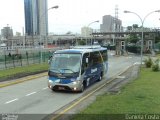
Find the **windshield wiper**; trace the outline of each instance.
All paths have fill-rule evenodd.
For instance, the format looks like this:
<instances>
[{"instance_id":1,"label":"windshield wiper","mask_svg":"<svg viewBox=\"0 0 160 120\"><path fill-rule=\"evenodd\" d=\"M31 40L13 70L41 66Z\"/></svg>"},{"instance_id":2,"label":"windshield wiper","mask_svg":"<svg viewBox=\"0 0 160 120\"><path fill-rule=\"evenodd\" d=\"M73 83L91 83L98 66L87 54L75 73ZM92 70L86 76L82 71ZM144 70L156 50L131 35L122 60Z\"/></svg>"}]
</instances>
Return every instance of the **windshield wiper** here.
<instances>
[{"instance_id":1,"label":"windshield wiper","mask_svg":"<svg viewBox=\"0 0 160 120\"><path fill-rule=\"evenodd\" d=\"M55 69L53 68L49 70L53 71L51 70L55 71L58 71L58 73L62 73L59 69Z\"/></svg>"},{"instance_id":2,"label":"windshield wiper","mask_svg":"<svg viewBox=\"0 0 160 120\"><path fill-rule=\"evenodd\" d=\"M64 68L60 70L68 70L72 72L73 73L74 73L76 72L71 69L65 68Z\"/></svg>"}]
</instances>

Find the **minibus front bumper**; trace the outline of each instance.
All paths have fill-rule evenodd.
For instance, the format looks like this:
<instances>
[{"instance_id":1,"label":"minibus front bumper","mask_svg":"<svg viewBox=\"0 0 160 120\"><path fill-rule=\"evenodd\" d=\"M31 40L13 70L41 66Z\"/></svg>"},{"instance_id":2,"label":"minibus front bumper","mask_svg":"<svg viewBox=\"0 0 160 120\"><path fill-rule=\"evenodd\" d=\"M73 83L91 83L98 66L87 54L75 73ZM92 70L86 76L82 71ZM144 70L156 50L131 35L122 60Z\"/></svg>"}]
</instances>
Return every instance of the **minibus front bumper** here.
<instances>
[{"instance_id":1,"label":"minibus front bumper","mask_svg":"<svg viewBox=\"0 0 160 120\"><path fill-rule=\"evenodd\" d=\"M81 90L82 82L77 80L67 84L63 84L56 82L55 82L51 80L49 80L48 83L48 87L53 90L58 90L71 91L80 91Z\"/></svg>"}]
</instances>

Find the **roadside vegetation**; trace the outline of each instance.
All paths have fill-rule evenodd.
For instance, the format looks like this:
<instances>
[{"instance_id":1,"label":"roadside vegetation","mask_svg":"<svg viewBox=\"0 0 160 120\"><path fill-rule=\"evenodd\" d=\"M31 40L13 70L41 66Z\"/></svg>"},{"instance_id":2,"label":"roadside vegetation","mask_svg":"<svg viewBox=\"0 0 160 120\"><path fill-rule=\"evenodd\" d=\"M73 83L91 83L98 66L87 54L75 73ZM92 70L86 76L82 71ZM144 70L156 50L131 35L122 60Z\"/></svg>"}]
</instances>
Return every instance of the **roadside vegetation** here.
<instances>
[{"instance_id":1,"label":"roadside vegetation","mask_svg":"<svg viewBox=\"0 0 160 120\"><path fill-rule=\"evenodd\" d=\"M48 69L48 64L46 63L42 64L35 64L27 66L18 67L9 69L1 70L0 71L0 81L8 80L17 78L22 77L28 75L34 74L47 71Z\"/></svg>"},{"instance_id":2,"label":"roadside vegetation","mask_svg":"<svg viewBox=\"0 0 160 120\"><path fill-rule=\"evenodd\" d=\"M149 56L146 60L145 58L144 64L145 63L146 68L152 68L152 71L156 71L155 72L160 70L160 60L158 55L157 58L153 59L150 57Z\"/></svg>"},{"instance_id":3,"label":"roadside vegetation","mask_svg":"<svg viewBox=\"0 0 160 120\"><path fill-rule=\"evenodd\" d=\"M159 87L160 83L160 71L156 72L152 70L152 67L148 68L144 66L141 70L140 74L137 79L133 81L121 89L121 92L116 94L112 94L108 93L101 95L97 97L95 102L94 102L85 109L76 115L75 115L73 119L76 120L80 120L85 119L90 120L103 119L105 120L107 115L109 115L111 119L112 120L113 120L112 117L116 118L114 119L116 120L120 119L121 120L121 117L124 118L124 116L119 116L117 115L136 114L160 114L160 95L159 97L160 91Z\"/></svg>"},{"instance_id":4,"label":"roadside vegetation","mask_svg":"<svg viewBox=\"0 0 160 120\"><path fill-rule=\"evenodd\" d=\"M160 59L160 54L158 54L157 57L158 58Z\"/></svg>"}]
</instances>

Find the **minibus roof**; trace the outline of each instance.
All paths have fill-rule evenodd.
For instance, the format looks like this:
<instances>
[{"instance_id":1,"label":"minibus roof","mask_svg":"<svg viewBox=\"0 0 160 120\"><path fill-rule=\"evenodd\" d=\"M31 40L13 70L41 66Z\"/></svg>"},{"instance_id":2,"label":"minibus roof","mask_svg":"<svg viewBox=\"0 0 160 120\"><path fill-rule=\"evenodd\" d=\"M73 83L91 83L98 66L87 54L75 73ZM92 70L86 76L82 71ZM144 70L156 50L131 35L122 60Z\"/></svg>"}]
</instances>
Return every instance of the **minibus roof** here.
<instances>
[{"instance_id":1,"label":"minibus roof","mask_svg":"<svg viewBox=\"0 0 160 120\"><path fill-rule=\"evenodd\" d=\"M66 49L60 50L55 51L55 53L83 53L96 51L107 50L107 48L102 47L98 45L99 46L95 45L97 46L94 45L92 46L76 46L70 49Z\"/></svg>"}]
</instances>

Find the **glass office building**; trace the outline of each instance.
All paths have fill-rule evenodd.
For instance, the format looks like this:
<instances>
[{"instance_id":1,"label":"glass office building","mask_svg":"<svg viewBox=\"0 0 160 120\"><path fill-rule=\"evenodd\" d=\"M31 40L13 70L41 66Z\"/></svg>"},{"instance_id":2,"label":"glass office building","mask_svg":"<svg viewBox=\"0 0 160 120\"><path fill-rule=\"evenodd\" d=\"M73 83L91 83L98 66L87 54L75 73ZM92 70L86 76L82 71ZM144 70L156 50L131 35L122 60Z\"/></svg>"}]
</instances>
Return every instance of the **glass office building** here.
<instances>
[{"instance_id":1,"label":"glass office building","mask_svg":"<svg viewBox=\"0 0 160 120\"><path fill-rule=\"evenodd\" d=\"M46 11L47 11L47 0L24 0L25 22L25 33L30 36L31 35L47 35L48 31L48 15Z\"/></svg>"}]
</instances>

